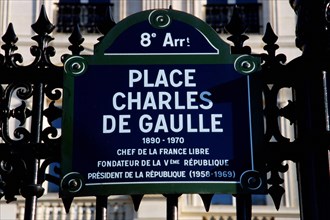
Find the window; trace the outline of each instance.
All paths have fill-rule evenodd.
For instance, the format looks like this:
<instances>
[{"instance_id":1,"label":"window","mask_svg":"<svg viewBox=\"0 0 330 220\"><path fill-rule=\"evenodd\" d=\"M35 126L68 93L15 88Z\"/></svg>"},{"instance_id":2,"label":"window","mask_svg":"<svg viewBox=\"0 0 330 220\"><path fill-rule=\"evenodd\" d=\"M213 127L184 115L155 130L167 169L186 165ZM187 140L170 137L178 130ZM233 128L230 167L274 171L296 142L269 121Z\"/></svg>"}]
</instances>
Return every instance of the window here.
<instances>
[{"instance_id":1,"label":"window","mask_svg":"<svg viewBox=\"0 0 330 220\"><path fill-rule=\"evenodd\" d=\"M205 4L206 10L206 22L215 30L219 33L224 33L226 32L224 28L229 22L233 12L234 7L237 6L239 14L244 22L246 23L247 27L246 33L260 33L261 29L260 15L259 15L261 8L261 4L256 0L208 0L206 6Z\"/></svg>"},{"instance_id":2,"label":"window","mask_svg":"<svg viewBox=\"0 0 330 220\"><path fill-rule=\"evenodd\" d=\"M82 32L93 33L98 33L97 26L102 20L106 14L106 12L108 9L112 10L113 4L108 0L88 0L90 1L82 0L60 0L57 4L58 9L57 20L57 32L66 33L71 33L75 25L78 24Z\"/></svg>"}]
</instances>

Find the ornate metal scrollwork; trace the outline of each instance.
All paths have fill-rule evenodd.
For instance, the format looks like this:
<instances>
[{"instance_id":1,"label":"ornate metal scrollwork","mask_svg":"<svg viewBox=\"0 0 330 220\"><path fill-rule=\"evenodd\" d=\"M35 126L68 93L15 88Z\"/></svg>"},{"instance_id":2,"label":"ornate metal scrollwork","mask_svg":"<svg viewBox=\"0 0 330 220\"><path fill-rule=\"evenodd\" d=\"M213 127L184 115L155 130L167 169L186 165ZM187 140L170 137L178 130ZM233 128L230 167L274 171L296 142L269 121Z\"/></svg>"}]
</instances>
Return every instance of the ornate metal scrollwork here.
<instances>
[{"instance_id":1,"label":"ornate metal scrollwork","mask_svg":"<svg viewBox=\"0 0 330 220\"><path fill-rule=\"evenodd\" d=\"M32 25L31 26L33 30L38 34L31 39L35 40L38 44L38 46L32 46L30 50L31 54L35 57L35 59L31 66L44 67L50 66L54 66L54 65L49 58L55 55L55 48L51 46L48 46L48 43L55 39L52 37L48 35L54 30L55 26L49 22L45 9L41 9L40 15L37 21Z\"/></svg>"},{"instance_id":2,"label":"ornate metal scrollwork","mask_svg":"<svg viewBox=\"0 0 330 220\"><path fill-rule=\"evenodd\" d=\"M26 119L31 116L31 110L27 106L26 102L32 95L32 86L28 84L22 83L12 83L7 86L4 91L1 100L1 106L0 104L1 112L1 136L5 142L10 144L17 143L27 143L29 140L29 131L22 125L25 125ZM15 118L20 122L16 128L12 128L14 136L13 138L10 134L10 121L9 123L10 118ZM13 107L11 110L12 103L15 98L21 100L17 107Z\"/></svg>"},{"instance_id":3,"label":"ornate metal scrollwork","mask_svg":"<svg viewBox=\"0 0 330 220\"><path fill-rule=\"evenodd\" d=\"M288 151L284 151L295 147L295 143L290 141L290 139L282 135L278 118L283 117L289 120L291 124L296 122L295 114L296 110L294 100L288 100L287 105L282 108L278 106L278 99L281 88L290 88L294 93L293 80L287 72L284 63L286 62L286 58L284 54L276 54L276 50L280 47L276 43L278 38L274 33L269 23L267 26L266 31L263 40L266 44L264 47L268 54L261 54L263 77L264 110L265 122L265 135L264 133L265 148L269 153L265 160L266 172L270 172L270 177L267 182L270 186L268 191L272 198L277 209L279 209L282 197L285 191L282 185L281 185L284 181L279 174L288 171L288 165L283 165L282 162L287 159L294 159L289 157Z\"/></svg>"},{"instance_id":4,"label":"ornate metal scrollwork","mask_svg":"<svg viewBox=\"0 0 330 220\"><path fill-rule=\"evenodd\" d=\"M249 37L243 33L246 31L247 27L246 25L239 15L237 7L235 7L230 21L225 27L226 31L227 31L232 35L226 39L230 40L229 41L233 42L234 46L231 47L231 52L234 54L250 54L252 49L248 46L243 46L244 43Z\"/></svg>"},{"instance_id":5,"label":"ornate metal scrollwork","mask_svg":"<svg viewBox=\"0 0 330 220\"><path fill-rule=\"evenodd\" d=\"M62 113L61 108L55 105L55 102L60 101L62 94L62 67L54 65L50 59L55 55L55 49L47 44L54 39L49 34L53 31L54 27L48 20L44 7L42 7L39 18L32 28L37 34L31 38L38 43L31 47L30 51L34 59L32 63L27 65L23 65L23 56L14 52L19 48L15 45L18 41L12 24L9 25L6 32L2 38L5 44L0 47L4 50L4 55L0 54L0 66L1 74L0 81L1 85L0 92L0 136L3 142L0 146L0 197L5 196L7 202L15 200L15 195L21 194L24 196L41 196L44 190L38 182L31 182L30 174L33 169L34 159L42 159L53 158L54 161L59 161L60 143L60 138L57 130L52 123L61 117ZM49 125L43 119L45 117Z\"/></svg>"},{"instance_id":6,"label":"ornate metal scrollwork","mask_svg":"<svg viewBox=\"0 0 330 220\"><path fill-rule=\"evenodd\" d=\"M272 198L274 202L276 208L279 210L282 197L285 192L285 189L280 185L284 183L284 181L282 177L281 177L280 173L284 173L288 171L289 166L287 164L285 165L282 164L280 160L276 162L271 162L267 164L267 171L270 172L270 176L267 182L270 186L268 190L268 192Z\"/></svg>"},{"instance_id":7,"label":"ornate metal scrollwork","mask_svg":"<svg viewBox=\"0 0 330 220\"><path fill-rule=\"evenodd\" d=\"M270 177L267 182L271 185L268 190L274 201L276 207L279 208L284 189L281 185L283 181L279 174L287 171L288 167L281 164L286 159L282 153L283 151L282 143L295 145L287 138L282 135L279 124L279 117L283 117L290 120L291 124L295 122L295 102L290 100L288 101L288 105L282 108L278 107L278 99L279 91L283 88L292 88L292 80L286 72L285 66L286 58L284 54L276 54L276 50L280 47L276 43L278 38L274 33L269 23L267 25L263 40L266 44L264 47L268 54L253 55L256 56L261 57L262 63L262 73L261 75L263 83L264 107L265 132L264 137L264 148L263 159L259 158L258 160L263 160L263 164L264 170L259 171L270 173ZM231 20L225 29L232 35L227 38L235 44L231 48L232 53L251 54L251 48L243 45L248 38L244 33L246 29L246 26L240 18L238 13L235 9ZM253 66L248 63L243 63L244 59L240 62L240 67L244 68L248 71ZM257 179L244 177L243 179L246 183L250 181L251 185L258 183ZM262 161L257 162L262 163Z\"/></svg>"},{"instance_id":8,"label":"ornate metal scrollwork","mask_svg":"<svg viewBox=\"0 0 330 220\"><path fill-rule=\"evenodd\" d=\"M5 56L1 55L0 56L0 66L5 66L9 68L17 68L18 66L17 62L18 63L22 63L23 62L23 58L22 55L13 52L16 51L18 49L16 45L15 45L18 40L18 39L15 33L12 23L10 23L5 34L3 35L2 40L6 43L0 47L5 51Z\"/></svg>"},{"instance_id":9,"label":"ornate metal scrollwork","mask_svg":"<svg viewBox=\"0 0 330 220\"><path fill-rule=\"evenodd\" d=\"M2 155L2 157L0 163L0 199L4 196L6 200L8 203L16 200L15 196L19 193L19 189L25 184L23 184L26 177L28 168L25 161L21 159L14 158L8 154L4 155L3 154L3 149L1 149Z\"/></svg>"},{"instance_id":10,"label":"ornate metal scrollwork","mask_svg":"<svg viewBox=\"0 0 330 220\"><path fill-rule=\"evenodd\" d=\"M33 196L40 197L43 192L41 184L47 180L59 185L70 194L74 195L82 190L85 182L79 173L72 173L64 177L60 184L60 179L53 175L46 173L46 169L50 164L60 161L60 144L61 138L54 123L62 117L61 107L57 105L62 99L62 78L63 66L57 66L50 60L55 54L55 48L48 44L54 40L50 35L54 29L47 16L43 6L40 15L32 28L37 34L31 38L38 44L29 48L33 58L32 64L23 66L23 55L16 53L18 38L15 33L13 25L9 24L6 33L1 37L4 43L1 47L4 52L0 57L0 137L3 143L0 143L0 198L4 197L9 202L14 201L16 195L20 193L27 197ZM238 58L236 65L237 70L244 74L248 74L254 70L253 56L261 57L263 62L262 68L264 103L264 114L266 130L264 136L264 160L260 162L265 166L263 172L268 172L270 177L267 181L270 186L268 191L278 209L284 192L282 175L288 170L288 165L284 165L283 161L287 159L295 160L287 154L288 150L283 148L295 148L295 144L281 133L278 120L281 116L289 120L292 124L296 123L296 100L288 100L288 104L284 107L279 107L277 102L279 91L284 88L294 89L291 76L287 74L285 65L286 59L285 55L275 53L279 47L276 43L277 37L268 23L263 40L266 44L263 49L268 52L260 55L244 55ZM84 49L82 45L84 39L81 35L78 25L76 25L72 34L68 39L71 44L68 48L74 56L68 59L68 54L62 55L62 61L67 60L68 71L77 75L84 73L86 65L79 55ZM232 54L251 54L251 48L242 44L249 38L244 34L246 27L235 9L232 17L225 29L232 35L227 39L235 44L231 48ZM163 28L171 24L171 19L166 10L155 10L150 13L149 22L157 28ZM250 171L241 176L242 187L253 193L261 184L262 180L255 171ZM98 27L101 33L106 35L115 25L109 9L105 21ZM38 182L31 182L31 178L27 178L35 168L35 160L45 159L38 172ZM298 27L297 46L302 47L308 36ZM301 18L307 12L300 9L298 0L291 0L292 5ZM325 21L330 22L330 7L328 2L324 11ZM144 195L134 195L133 200L138 205ZM73 199L69 196L63 199L67 209ZM213 195L206 195L202 198L209 204ZM36 102L36 105L31 105L31 100ZM97 40L102 41L103 36Z\"/></svg>"}]
</instances>

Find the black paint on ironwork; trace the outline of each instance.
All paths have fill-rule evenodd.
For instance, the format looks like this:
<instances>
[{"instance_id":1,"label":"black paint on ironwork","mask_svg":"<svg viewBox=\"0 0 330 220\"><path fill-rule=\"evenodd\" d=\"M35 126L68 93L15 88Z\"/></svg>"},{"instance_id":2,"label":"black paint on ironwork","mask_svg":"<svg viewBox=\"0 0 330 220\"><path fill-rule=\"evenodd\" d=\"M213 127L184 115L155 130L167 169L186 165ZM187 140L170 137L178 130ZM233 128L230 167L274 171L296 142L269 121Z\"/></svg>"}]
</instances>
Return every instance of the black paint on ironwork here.
<instances>
[{"instance_id":1,"label":"black paint on ironwork","mask_svg":"<svg viewBox=\"0 0 330 220\"><path fill-rule=\"evenodd\" d=\"M247 28L247 26L243 21L243 20L238 12L238 11L237 7L234 7L232 16L230 20L226 26L224 27L226 31L230 34L232 35L227 38L227 39L232 42L233 42L234 46L231 46L231 52L234 54L250 54L252 49L248 46L243 46L244 42L249 38L248 36L244 34Z\"/></svg>"},{"instance_id":2,"label":"black paint on ironwork","mask_svg":"<svg viewBox=\"0 0 330 220\"><path fill-rule=\"evenodd\" d=\"M167 197L166 198L166 212L167 220L178 220L178 198L181 196L177 194L168 194L163 196Z\"/></svg>"},{"instance_id":3,"label":"black paint on ironwork","mask_svg":"<svg viewBox=\"0 0 330 220\"><path fill-rule=\"evenodd\" d=\"M285 173L288 169L288 165L283 165L282 162L288 159L295 160L287 154L288 149L294 150L295 144L285 137L281 133L278 121L279 117L283 117L289 119L288 116L295 114L295 108L287 108L287 106L292 106L294 102L290 101L286 107L282 108L278 107L278 94L282 88L291 88L293 80L287 72L285 68L286 56L283 54L275 54L279 47L276 43L278 37L276 36L269 23L268 22L264 36L262 39L266 44L263 49L268 53L259 54L263 62L262 68L263 74L262 74L264 85L263 83L264 105L265 129L264 141L265 140L265 161L265 169L271 175L267 181L270 186L268 190L274 202L276 208L279 209L282 197L285 191L282 185L285 182L279 173ZM291 110L291 111L284 114L283 111L284 108ZM283 158L284 154L288 156L287 158ZM270 141L274 138L276 142ZM296 122L291 119L291 123Z\"/></svg>"},{"instance_id":4,"label":"black paint on ironwork","mask_svg":"<svg viewBox=\"0 0 330 220\"><path fill-rule=\"evenodd\" d=\"M260 74L263 84L265 132L263 150L258 153L256 162L261 171L269 174L268 182L269 186L268 191L274 201L275 207L279 210L284 191L282 174L288 170L288 165L282 163L286 160L291 160L297 164L301 220L329 219L329 170L328 155L330 143L329 132L326 128L324 76L330 73L330 40L329 1L289 0L298 17L296 45L302 50L303 55L285 65L286 55L277 53L279 47L276 43L278 38L268 23L263 39L265 53L252 55L262 57L262 70ZM15 51L19 48L15 45L19 40L15 33L13 24L9 24L6 32L2 37L3 44L1 48L5 54L0 54L0 124L0 136L3 141L0 145L0 198L4 197L7 202L14 202L20 193L26 199L25 212L25 220L35 219L37 199L43 195L42 183L48 181L59 185L60 179L46 172L48 165L60 161L60 147L61 139L52 123L61 117L62 111L55 103L60 100L62 94L63 66L56 66L51 61L56 49L48 44L55 39L50 36L55 27L48 19L44 7L42 7L39 17L31 28L38 34L31 38L38 44L31 47L31 53L34 58L33 63L23 66L23 56ZM225 28L231 36L227 39L233 43L231 49L232 53L242 53L251 54L251 48L243 44L249 38L244 34L247 27L243 23L239 13L234 8L233 15ZM83 44L84 40L78 24L73 24L70 30L72 34L68 39L71 44L68 48L73 55L79 55L84 49ZM251 219L251 194L237 195L237 220ZM167 195L167 220L177 219L178 199L179 195ZM282 135L278 122L281 117L289 120L295 131L295 141L290 140ZM96 219L106 219L107 197L96 197ZM277 100L279 92L284 88L291 88L293 96L284 107L279 107ZM98 26L98 30L104 35L116 25L108 9L105 21ZM138 210L144 195L131 195L135 210ZM210 207L213 195L201 194L207 212ZM62 201L68 213L74 197L63 197ZM18 122L15 128L10 128L9 120L15 118ZM10 105L15 95L20 103L16 106ZM26 129L27 119L31 120L31 129ZM45 119L50 126L43 127ZM68 54L62 54L63 61ZM32 100L32 106L26 104ZM49 101L44 103L45 96Z\"/></svg>"},{"instance_id":5,"label":"black paint on ironwork","mask_svg":"<svg viewBox=\"0 0 330 220\"><path fill-rule=\"evenodd\" d=\"M206 212L208 212L210 208L212 199L214 195L212 194L200 194L200 196L203 202Z\"/></svg>"},{"instance_id":6,"label":"black paint on ironwork","mask_svg":"<svg viewBox=\"0 0 330 220\"><path fill-rule=\"evenodd\" d=\"M135 212L136 211L138 211L139 207L144 195L131 195L131 196L133 203Z\"/></svg>"},{"instance_id":7,"label":"black paint on ironwork","mask_svg":"<svg viewBox=\"0 0 330 220\"><path fill-rule=\"evenodd\" d=\"M326 10L329 0L312 2L307 0L292 0L292 5L298 17L296 32L297 40L296 38L297 45L303 52L302 56L287 64L290 71L295 73L296 80L295 84L296 90L297 115L297 129L299 149L300 156L297 162L297 169L301 219L330 219L330 213L328 209L330 208L329 194L329 159L327 155L330 149L329 134L326 129L326 121L324 104L325 102L323 83L324 72L329 72L330 68L329 62L330 58L330 35L329 24L326 20Z\"/></svg>"},{"instance_id":8,"label":"black paint on ironwork","mask_svg":"<svg viewBox=\"0 0 330 220\"><path fill-rule=\"evenodd\" d=\"M236 215L237 219L247 220L252 218L252 199L250 194L239 194L241 195L236 195Z\"/></svg>"},{"instance_id":9,"label":"black paint on ironwork","mask_svg":"<svg viewBox=\"0 0 330 220\"><path fill-rule=\"evenodd\" d=\"M97 196L96 199L96 219L101 220L106 220L108 219L107 216L108 198L109 197L103 196Z\"/></svg>"}]
</instances>

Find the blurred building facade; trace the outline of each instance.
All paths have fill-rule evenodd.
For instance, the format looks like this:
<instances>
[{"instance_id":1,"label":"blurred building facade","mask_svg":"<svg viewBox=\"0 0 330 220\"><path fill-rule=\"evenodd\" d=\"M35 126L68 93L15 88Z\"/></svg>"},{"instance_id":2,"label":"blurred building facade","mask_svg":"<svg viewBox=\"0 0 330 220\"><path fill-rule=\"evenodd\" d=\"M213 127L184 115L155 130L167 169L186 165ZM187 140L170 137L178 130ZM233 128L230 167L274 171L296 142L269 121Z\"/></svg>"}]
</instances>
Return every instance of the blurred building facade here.
<instances>
[{"instance_id":1,"label":"blurred building facade","mask_svg":"<svg viewBox=\"0 0 330 220\"><path fill-rule=\"evenodd\" d=\"M118 22L130 15L143 10L172 7L173 9L187 12L205 21L215 29L223 40L227 41L228 36L224 27L230 18L234 5L245 15L244 19L248 24L247 34L250 38L244 43L252 48L252 53L264 53L263 47L265 43L261 39L269 22L278 38L277 44L281 47L278 52L286 55L289 61L301 55L301 51L295 47L295 34L296 16L290 6L289 1L269 0L0 0L0 32L1 36L5 33L8 26L12 22L17 38L18 53L22 54L26 64L32 61L29 48L36 43L30 39L34 34L31 26L39 16L41 6L44 5L49 19L56 27L52 35L55 39L51 43L57 51L53 63L61 65L60 58L62 54L69 53L68 47L70 44L68 40L74 23L79 23L85 40L83 45L85 49L81 54L91 54L95 43L101 35L95 27L97 23L102 17L107 9L111 9L114 21ZM295 168L295 163L288 161L289 171L283 175L285 192L280 210L276 210L269 196L253 196L253 214L255 220L289 220L299 219L299 207ZM134 211L130 196L109 196L109 213L110 219L125 220L157 220L166 219L166 199L161 195L147 195L142 201L138 212ZM203 202L198 195L182 195L179 199L178 217L182 220L188 220L235 219L235 198L231 195L215 195L209 212L205 212ZM48 191L38 202L38 214L41 219L93 219L95 211L95 198L76 198L68 215L65 215L64 207L58 198L57 189L54 185L44 185ZM19 198L17 202L6 204L4 200L0 200L0 220L24 219L24 201ZM287 121L281 121L283 135L293 140L293 133L292 129ZM285 99L278 98L279 105L285 106L287 98L290 94L290 89L281 91Z\"/></svg>"}]
</instances>

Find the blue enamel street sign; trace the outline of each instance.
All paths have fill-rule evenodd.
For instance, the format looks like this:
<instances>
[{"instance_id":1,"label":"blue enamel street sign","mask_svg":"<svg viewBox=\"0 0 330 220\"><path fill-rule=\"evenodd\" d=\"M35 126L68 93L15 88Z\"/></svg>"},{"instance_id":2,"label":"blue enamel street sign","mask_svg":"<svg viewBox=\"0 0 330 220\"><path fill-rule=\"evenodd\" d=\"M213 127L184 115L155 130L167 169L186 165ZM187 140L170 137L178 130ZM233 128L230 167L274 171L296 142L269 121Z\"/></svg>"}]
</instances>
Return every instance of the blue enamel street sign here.
<instances>
[{"instance_id":1,"label":"blue enamel street sign","mask_svg":"<svg viewBox=\"0 0 330 220\"><path fill-rule=\"evenodd\" d=\"M64 100L62 160L61 167L62 176L61 185L61 194L78 196L120 194L183 193L237 193L249 191L262 192L265 185L263 176L257 171L254 161L255 150L260 144L262 136L262 125L260 101L257 84L253 76L260 66L260 60L248 55L230 54L229 47L207 24L191 15L173 10L151 10L135 14L118 23L95 47L93 55L71 56L65 62Z\"/></svg>"}]
</instances>

